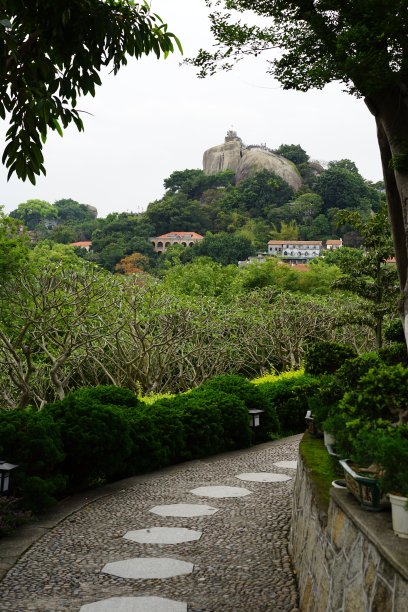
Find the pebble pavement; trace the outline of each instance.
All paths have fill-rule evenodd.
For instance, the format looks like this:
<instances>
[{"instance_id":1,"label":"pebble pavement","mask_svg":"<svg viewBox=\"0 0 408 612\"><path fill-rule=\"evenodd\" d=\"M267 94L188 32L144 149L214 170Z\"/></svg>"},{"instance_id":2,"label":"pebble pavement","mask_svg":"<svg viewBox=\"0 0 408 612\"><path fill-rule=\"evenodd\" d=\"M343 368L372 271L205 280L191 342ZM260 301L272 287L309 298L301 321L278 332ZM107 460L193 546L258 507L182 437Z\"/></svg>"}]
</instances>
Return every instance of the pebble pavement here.
<instances>
[{"instance_id":1,"label":"pebble pavement","mask_svg":"<svg viewBox=\"0 0 408 612\"><path fill-rule=\"evenodd\" d=\"M90 604L111 598L124 605L133 600L120 598L151 597L152 606L162 598L187 604L187 612L297 612L298 596L288 546L295 464L298 452L299 436L180 465L171 471L156 472L137 484L92 502L68 517L52 529L26 551L0 584L0 608L2 612L80 612L82 605L86 611ZM192 573L158 579L124 578L101 571L109 564L137 558L172 558L194 566ZM145 530L158 527L177 528L202 531L199 540L163 544L133 541L123 537L130 531ZM172 504L201 504L217 508L217 512L201 516L163 516L151 512L152 507ZM252 493L238 497L201 497L191 491L205 487L244 487ZM263 472L287 475L290 480L278 481L269 478L242 481L237 476L258 474Z\"/></svg>"}]
</instances>

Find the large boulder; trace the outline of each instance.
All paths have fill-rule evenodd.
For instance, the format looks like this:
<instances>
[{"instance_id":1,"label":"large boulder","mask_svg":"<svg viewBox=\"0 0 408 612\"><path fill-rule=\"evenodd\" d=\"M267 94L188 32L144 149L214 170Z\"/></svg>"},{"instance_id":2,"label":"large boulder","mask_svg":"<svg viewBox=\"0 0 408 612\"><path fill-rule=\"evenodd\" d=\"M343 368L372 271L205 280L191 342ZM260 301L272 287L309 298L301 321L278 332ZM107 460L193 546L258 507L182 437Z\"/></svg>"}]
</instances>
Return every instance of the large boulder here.
<instances>
[{"instance_id":1,"label":"large boulder","mask_svg":"<svg viewBox=\"0 0 408 612\"><path fill-rule=\"evenodd\" d=\"M204 152L203 161L203 169L205 174L212 175L227 169L231 170L235 172L237 185L244 180L257 172L265 169L273 172L289 184L295 192L299 191L302 184L302 179L297 169L294 164L285 158L275 154L265 147L245 147L241 139L237 136L236 132L229 131L223 144L212 147Z\"/></svg>"}]
</instances>

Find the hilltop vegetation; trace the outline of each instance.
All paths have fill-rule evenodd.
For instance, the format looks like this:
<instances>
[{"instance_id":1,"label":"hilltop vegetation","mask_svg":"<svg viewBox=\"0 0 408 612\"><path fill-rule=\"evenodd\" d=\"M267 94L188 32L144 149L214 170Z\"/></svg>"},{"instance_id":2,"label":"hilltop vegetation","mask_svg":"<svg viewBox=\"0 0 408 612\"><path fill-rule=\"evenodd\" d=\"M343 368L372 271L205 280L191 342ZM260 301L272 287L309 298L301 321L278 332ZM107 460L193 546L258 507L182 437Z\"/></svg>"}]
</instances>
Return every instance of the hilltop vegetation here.
<instances>
[{"instance_id":1,"label":"hilltop vegetation","mask_svg":"<svg viewBox=\"0 0 408 612\"><path fill-rule=\"evenodd\" d=\"M47 239L62 244L92 240L92 254L82 255L112 272L124 257L137 253L145 257L142 268L152 271L158 267L158 259L148 238L172 231L195 231L208 237L205 244L201 244L182 256L182 262L204 255L210 256L223 265L244 259L258 250L265 251L269 239L326 239L342 237L347 246L360 246L358 233L345 223L338 227L337 214L340 210L359 211L365 219L373 212L377 212L384 197L381 183L372 184L364 179L353 162L349 160L331 161L325 171L317 164L309 161L309 157L300 145L282 145L275 151L292 161L302 177L303 187L296 195L286 182L271 171L261 170L235 187L234 172L227 170L208 177L199 168L173 172L164 182L165 193L161 199L151 202L143 213L110 213L103 219L96 219L93 209L70 199L57 200L54 204L39 200L30 200L20 205L10 216L20 220L41 240ZM211 238L210 234L219 235L219 240Z\"/></svg>"}]
</instances>

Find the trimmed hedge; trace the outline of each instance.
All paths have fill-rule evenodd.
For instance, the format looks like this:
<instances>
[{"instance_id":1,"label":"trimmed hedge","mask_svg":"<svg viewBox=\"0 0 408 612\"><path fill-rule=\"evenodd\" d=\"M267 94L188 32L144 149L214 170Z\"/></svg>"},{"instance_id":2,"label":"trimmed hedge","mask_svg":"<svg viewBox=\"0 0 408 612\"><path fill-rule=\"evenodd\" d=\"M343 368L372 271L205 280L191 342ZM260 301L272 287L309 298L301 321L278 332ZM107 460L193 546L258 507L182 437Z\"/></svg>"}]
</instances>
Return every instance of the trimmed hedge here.
<instances>
[{"instance_id":1,"label":"trimmed hedge","mask_svg":"<svg viewBox=\"0 0 408 612\"><path fill-rule=\"evenodd\" d=\"M55 501L57 496L64 491L67 479L62 474L62 465L65 455L59 429L50 415L27 408L28 409L0 412L0 456L4 459L19 466L12 474L12 485L18 496L22 498L21 504L23 508L28 508L36 512L40 511L52 505Z\"/></svg>"},{"instance_id":2,"label":"trimmed hedge","mask_svg":"<svg viewBox=\"0 0 408 612\"><path fill-rule=\"evenodd\" d=\"M278 418L282 434L289 435L303 432L305 429L305 415L309 407L309 399L318 393L320 383L319 378L306 374L292 378L288 378L269 383L260 384L258 387L264 395L265 402L276 411Z\"/></svg>"}]
</instances>

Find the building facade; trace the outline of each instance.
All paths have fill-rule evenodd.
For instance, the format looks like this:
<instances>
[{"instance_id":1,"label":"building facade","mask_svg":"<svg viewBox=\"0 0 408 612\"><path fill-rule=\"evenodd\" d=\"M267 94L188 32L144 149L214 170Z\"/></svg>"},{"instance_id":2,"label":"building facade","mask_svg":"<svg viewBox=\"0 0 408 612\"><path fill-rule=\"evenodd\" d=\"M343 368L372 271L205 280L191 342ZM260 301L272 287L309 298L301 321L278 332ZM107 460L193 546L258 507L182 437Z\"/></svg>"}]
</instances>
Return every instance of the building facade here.
<instances>
[{"instance_id":1,"label":"building facade","mask_svg":"<svg viewBox=\"0 0 408 612\"><path fill-rule=\"evenodd\" d=\"M289 263L306 263L312 259L320 255L323 247L322 241L310 241L288 240L272 240L268 242L268 254L277 256Z\"/></svg>"},{"instance_id":2,"label":"building facade","mask_svg":"<svg viewBox=\"0 0 408 612\"><path fill-rule=\"evenodd\" d=\"M197 242L201 241L205 237L195 232L185 232L179 231L177 232L169 232L160 236L156 237L151 237L150 240L153 246L155 252L165 252L168 247L175 244L179 244L186 247L191 247Z\"/></svg>"}]
</instances>

